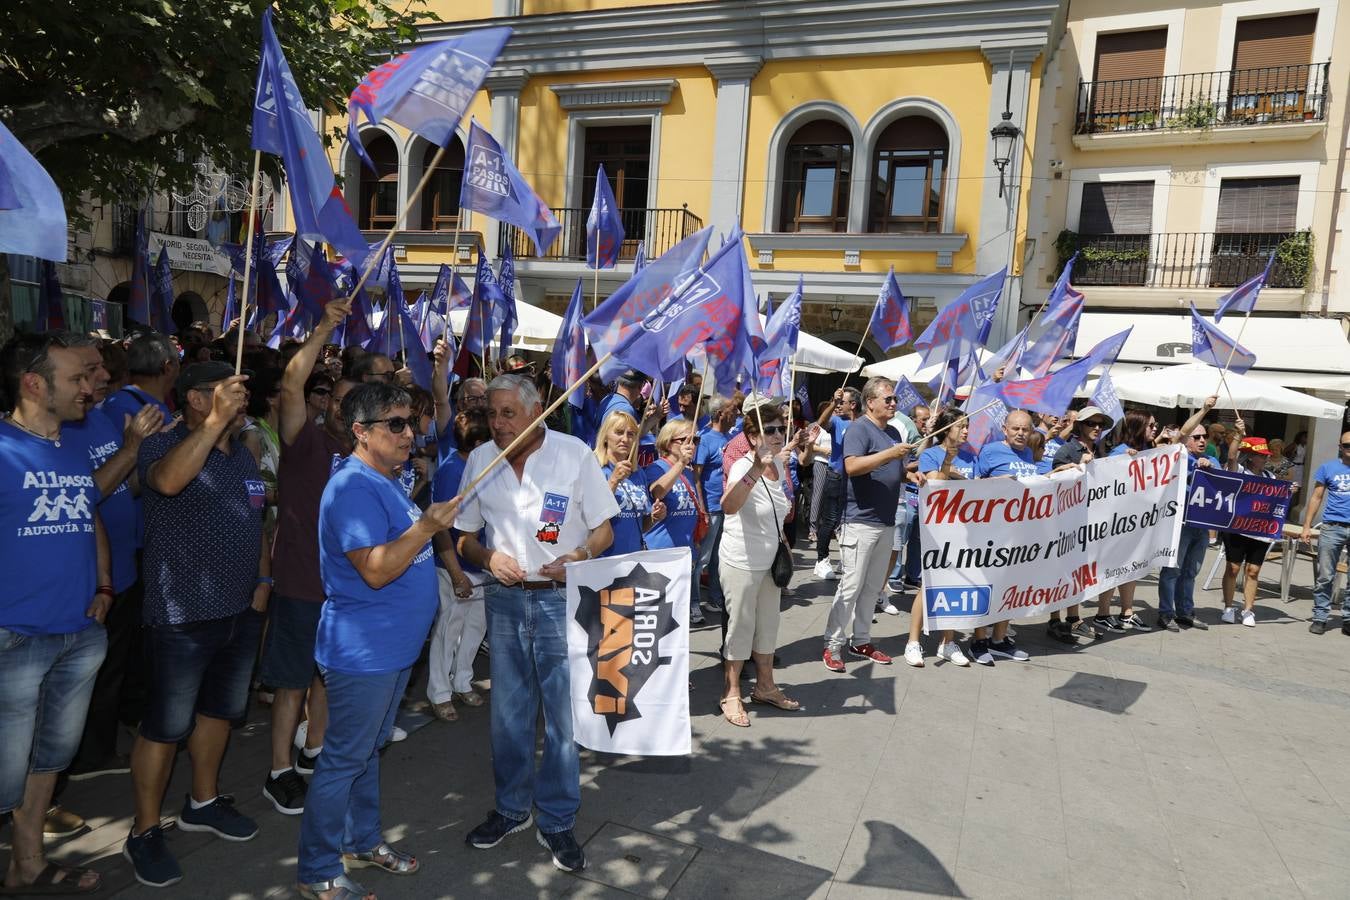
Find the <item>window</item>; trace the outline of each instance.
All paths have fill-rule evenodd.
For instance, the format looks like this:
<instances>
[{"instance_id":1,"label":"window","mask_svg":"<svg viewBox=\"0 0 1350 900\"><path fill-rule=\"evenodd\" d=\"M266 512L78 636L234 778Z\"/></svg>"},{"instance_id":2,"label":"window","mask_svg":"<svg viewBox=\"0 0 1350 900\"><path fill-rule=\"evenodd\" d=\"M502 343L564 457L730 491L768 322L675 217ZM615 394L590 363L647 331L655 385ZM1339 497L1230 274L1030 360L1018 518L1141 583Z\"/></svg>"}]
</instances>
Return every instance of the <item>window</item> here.
<instances>
[{"instance_id":1,"label":"window","mask_svg":"<svg viewBox=\"0 0 1350 900\"><path fill-rule=\"evenodd\" d=\"M869 232L941 232L942 214L948 145L946 133L940 124L924 116L908 116L891 123L878 137L874 159L874 173L869 220Z\"/></svg>"},{"instance_id":2,"label":"window","mask_svg":"<svg viewBox=\"0 0 1350 900\"><path fill-rule=\"evenodd\" d=\"M1236 286L1257 274L1265 265L1271 253L1295 230L1300 179L1296 176L1225 179L1221 181L1211 261L1210 287ZM1273 281L1279 284L1280 274L1275 272Z\"/></svg>"},{"instance_id":3,"label":"window","mask_svg":"<svg viewBox=\"0 0 1350 900\"><path fill-rule=\"evenodd\" d=\"M848 202L852 162L852 137L844 126L829 120L817 120L803 125L795 131L785 150L783 188L778 230L788 232L844 232L847 228Z\"/></svg>"},{"instance_id":4,"label":"window","mask_svg":"<svg viewBox=\"0 0 1350 900\"><path fill-rule=\"evenodd\" d=\"M1083 284L1133 286L1146 284L1149 273L1154 187L1154 181L1131 181L1127 182L1088 182L1084 184L1079 216L1080 254L1074 273L1075 280Z\"/></svg>"},{"instance_id":5,"label":"window","mask_svg":"<svg viewBox=\"0 0 1350 900\"><path fill-rule=\"evenodd\" d=\"M625 240L620 252L621 259L634 259L638 245L646 236L649 179L651 160L651 123L645 119L640 125L586 126L585 133L582 178L582 206L574 224L573 246L579 247L584 254L584 226L594 199L598 166L604 165L625 232Z\"/></svg>"},{"instance_id":6,"label":"window","mask_svg":"<svg viewBox=\"0 0 1350 900\"><path fill-rule=\"evenodd\" d=\"M1228 113L1230 119L1261 121L1302 119L1309 79L1313 39L1316 28L1317 13L1292 15L1237 21Z\"/></svg>"},{"instance_id":7,"label":"window","mask_svg":"<svg viewBox=\"0 0 1350 900\"><path fill-rule=\"evenodd\" d=\"M1097 39L1090 113L1090 132L1149 127L1155 123L1160 112L1167 36L1167 28L1099 35Z\"/></svg>"},{"instance_id":8,"label":"window","mask_svg":"<svg viewBox=\"0 0 1350 900\"><path fill-rule=\"evenodd\" d=\"M384 133L376 133L364 139L365 150L375 165L375 172L362 163L360 167L360 197L358 225L367 230L387 230L393 227L399 213L398 192L398 152L392 140Z\"/></svg>"},{"instance_id":9,"label":"window","mask_svg":"<svg viewBox=\"0 0 1350 900\"><path fill-rule=\"evenodd\" d=\"M465 157L464 146L455 135L422 193L421 229L425 231L453 231L459 223L459 202ZM434 145L427 145L423 160L423 171L430 167L440 148Z\"/></svg>"}]
</instances>

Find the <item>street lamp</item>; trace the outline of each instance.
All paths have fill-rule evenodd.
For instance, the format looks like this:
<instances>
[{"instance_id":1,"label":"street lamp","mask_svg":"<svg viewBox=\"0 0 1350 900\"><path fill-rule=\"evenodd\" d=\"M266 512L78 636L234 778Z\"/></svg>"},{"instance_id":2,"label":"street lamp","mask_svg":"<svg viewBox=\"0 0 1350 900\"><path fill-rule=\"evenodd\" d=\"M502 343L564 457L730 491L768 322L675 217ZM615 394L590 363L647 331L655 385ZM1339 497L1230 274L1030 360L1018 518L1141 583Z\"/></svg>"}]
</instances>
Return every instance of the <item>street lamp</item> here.
<instances>
[{"instance_id":1,"label":"street lamp","mask_svg":"<svg viewBox=\"0 0 1350 900\"><path fill-rule=\"evenodd\" d=\"M1014 147L1021 133L1019 128L1011 122L1012 114L1010 110L1006 108L1002 115L1002 120L992 128L990 133L994 143L994 157L993 161L999 173L999 198L1004 196L1004 181L1005 171L1012 159Z\"/></svg>"},{"instance_id":2,"label":"street lamp","mask_svg":"<svg viewBox=\"0 0 1350 900\"><path fill-rule=\"evenodd\" d=\"M842 307L836 303L830 307L829 311L832 323L837 326L844 310Z\"/></svg>"}]
</instances>

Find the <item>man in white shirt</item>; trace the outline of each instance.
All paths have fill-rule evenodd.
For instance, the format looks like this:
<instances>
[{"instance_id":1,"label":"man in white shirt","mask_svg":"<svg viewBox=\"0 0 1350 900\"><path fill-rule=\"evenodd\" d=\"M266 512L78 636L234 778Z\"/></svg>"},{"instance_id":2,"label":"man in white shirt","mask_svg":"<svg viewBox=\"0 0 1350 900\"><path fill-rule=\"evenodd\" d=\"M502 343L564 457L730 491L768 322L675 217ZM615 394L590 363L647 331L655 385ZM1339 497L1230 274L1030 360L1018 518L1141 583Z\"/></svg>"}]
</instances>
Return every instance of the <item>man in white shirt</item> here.
<instances>
[{"instance_id":1,"label":"man in white shirt","mask_svg":"<svg viewBox=\"0 0 1350 900\"><path fill-rule=\"evenodd\" d=\"M586 860L572 833L580 798L578 753L573 740L566 633L565 563L594 558L612 543L611 520L620 510L594 455L582 441L539 425L501 465L495 466L464 500L456 521L460 555L492 575L485 588L492 679L491 738L497 809L465 838L471 846L485 850L532 824L531 808L538 809L538 842L550 850L556 868L578 872ZM478 447L468 457L462 482L466 487L542 413L540 398L530 379L504 374L488 384L489 422L494 440ZM542 706L546 736L541 767L535 773L536 722ZM485 544L475 535L485 528Z\"/></svg>"}]
</instances>

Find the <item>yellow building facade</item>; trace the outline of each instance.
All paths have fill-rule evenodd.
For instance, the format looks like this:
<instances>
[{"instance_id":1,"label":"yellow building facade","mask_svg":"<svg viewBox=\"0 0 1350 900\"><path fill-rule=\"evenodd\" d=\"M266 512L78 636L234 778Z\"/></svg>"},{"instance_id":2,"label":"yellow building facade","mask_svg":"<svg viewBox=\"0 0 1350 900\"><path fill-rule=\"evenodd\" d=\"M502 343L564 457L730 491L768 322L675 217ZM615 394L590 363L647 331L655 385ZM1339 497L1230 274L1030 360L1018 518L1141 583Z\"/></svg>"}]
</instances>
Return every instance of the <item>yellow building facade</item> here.
<instances>
[{"instance_id":1,"label":"yellow building facade","mask_svg":"<svg viewBox=\"0 0 1350 900\"><path fill-rule=\"evenodd\" d=\"M885 272L894 265L902 288L914 301L916 328L974 281L1013 263L998 330L1010 334L1019 307L1021 242L1030 213L1022 187L1036 148L1042 62L1063 5L1049 0L922 2L767 0L665 3L595 0L445 0L430 5L446 22L424 27L420 41L442 40L489 23L510 25L515 31L469 113L495 136L563 225L563 233L543 257L534 257L528 239L476 213L459 213L457 196L468 118L423 192L414 193L437 149L394 126L363 126L360 135L378 170L363 169L348 145L333 148L333 167L344 174L348 203L373 241L411 200L410 215L394 241L405 291L431 287L441 262L456 262L471 276L472 247L480 243L493 259L510 240L517 257L518 298L559 312L580 276L590 291L592 273L584 267L584 231L598 165L604 163L628 233L619 268L599 274L602 296L629 277L639 243L650 259L705 224L725 235L739 222L746 234L756 290L778 300L805 279L804 327L849 351L857 347ZM1005 113L1022 134L1002 172L995 162L990 130ZM883 354L869 338L862 353L873 360ZM329 116L323 127L346 124Z\"/></svg>"}]
</instances>

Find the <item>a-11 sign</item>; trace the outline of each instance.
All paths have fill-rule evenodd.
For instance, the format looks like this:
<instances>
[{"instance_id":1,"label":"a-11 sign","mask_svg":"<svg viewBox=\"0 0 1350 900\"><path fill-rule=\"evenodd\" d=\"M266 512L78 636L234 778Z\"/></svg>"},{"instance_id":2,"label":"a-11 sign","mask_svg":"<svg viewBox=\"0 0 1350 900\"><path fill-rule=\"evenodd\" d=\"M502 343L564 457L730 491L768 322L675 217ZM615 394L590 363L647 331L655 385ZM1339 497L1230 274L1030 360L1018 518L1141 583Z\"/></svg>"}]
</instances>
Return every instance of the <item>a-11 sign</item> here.
<instances>
[{"instance_id":1,"label":"a-11 sign","mask_svg":"<svg viewBox=\"0 0 1350 900\"><path fill-rule=\"evenodd\" d=\"M1196 469L1188 491L1185 518L1186 525L1228 532L1269 540L1281 539L1292 493L1292 482L1229 471L1218 472L1207 469Z\"/></svg>"}]
</instances>

